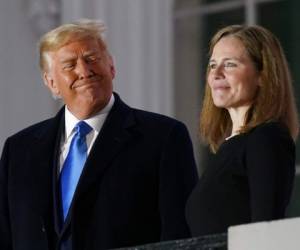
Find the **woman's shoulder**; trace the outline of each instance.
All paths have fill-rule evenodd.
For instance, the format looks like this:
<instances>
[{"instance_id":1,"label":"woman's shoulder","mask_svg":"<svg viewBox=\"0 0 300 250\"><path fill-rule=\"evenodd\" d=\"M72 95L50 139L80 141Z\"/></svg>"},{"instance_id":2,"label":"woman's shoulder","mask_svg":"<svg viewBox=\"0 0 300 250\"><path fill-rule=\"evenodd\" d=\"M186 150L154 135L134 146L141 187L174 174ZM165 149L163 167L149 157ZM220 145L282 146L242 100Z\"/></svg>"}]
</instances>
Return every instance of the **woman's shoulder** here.
<instances>
[{"instance_id":1,"label":"woman's shoulder","mask_svg":"<svg viewBox=\"0 0 300 250\"><path fill-rule=\"evenodd\" d=\"M269 135L269 136L273 135L275 136L279 134L285 134L290 135L288 128L283 124L277 121L268 121L270 122L265 122L260 124L255 127L250 131L249 135Z\"/></svg>"},{"instance_id":2,"label":"woman's shoulder","mask_svg":"<svg viewBox=\"0 0 300 250\"><path fill-rule=\"evenodd\" d=\"M283 124L279 122L275 121L269 121L271 122L267 122L260 124L251 130L248 134L248 143L261 144L271 144L282 143L287 144L294 145L294 142L287 127Z\"/></svg>"}]
</instances>

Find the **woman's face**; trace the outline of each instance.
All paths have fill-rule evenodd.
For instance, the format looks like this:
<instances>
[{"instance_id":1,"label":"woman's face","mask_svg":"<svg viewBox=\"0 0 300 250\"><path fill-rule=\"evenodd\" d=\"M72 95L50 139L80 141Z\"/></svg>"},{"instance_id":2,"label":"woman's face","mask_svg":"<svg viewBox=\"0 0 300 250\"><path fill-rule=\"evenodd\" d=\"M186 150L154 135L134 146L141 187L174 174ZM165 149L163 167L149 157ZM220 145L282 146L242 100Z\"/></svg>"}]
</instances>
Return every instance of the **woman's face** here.
<instances>
[{"instance_id":1,"label":"woman's face","mask_svg":"<svg viewBox=\"0 0 300 250\"><path fill-rule=\"evenodd\" d=\"M214 47L209 63L208 82L211 89L212 96L215 106L227 109L245 107L249 108L253 102L260 80L259 72L256 69L254 64L241 41L233 36L228 36L219 40Z\"/></svg>"}]
</instances>

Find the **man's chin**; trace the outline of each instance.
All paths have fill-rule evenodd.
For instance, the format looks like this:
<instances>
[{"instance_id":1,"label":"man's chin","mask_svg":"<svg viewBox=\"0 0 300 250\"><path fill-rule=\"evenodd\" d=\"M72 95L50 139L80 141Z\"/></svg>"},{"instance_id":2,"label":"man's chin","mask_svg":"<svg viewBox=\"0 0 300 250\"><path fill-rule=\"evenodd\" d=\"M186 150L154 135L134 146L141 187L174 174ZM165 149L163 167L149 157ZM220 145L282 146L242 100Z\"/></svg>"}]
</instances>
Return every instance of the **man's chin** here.
<instances>
[{"instance_id":1,"label":"man's chin","mask_svg":"<svg viewBox=\"0 0 300 250\"><path fill-rule=\"evenodd\" d=\"M99 97L99 93L98 95L87 95L83 98L82 98L80 102L80 106L78 107L85 107L85 109L90 110L95 110L99 111L107 105L109 101L109 98L107 101L107 99L103 97Z\"/></svg>"}]
</instances>

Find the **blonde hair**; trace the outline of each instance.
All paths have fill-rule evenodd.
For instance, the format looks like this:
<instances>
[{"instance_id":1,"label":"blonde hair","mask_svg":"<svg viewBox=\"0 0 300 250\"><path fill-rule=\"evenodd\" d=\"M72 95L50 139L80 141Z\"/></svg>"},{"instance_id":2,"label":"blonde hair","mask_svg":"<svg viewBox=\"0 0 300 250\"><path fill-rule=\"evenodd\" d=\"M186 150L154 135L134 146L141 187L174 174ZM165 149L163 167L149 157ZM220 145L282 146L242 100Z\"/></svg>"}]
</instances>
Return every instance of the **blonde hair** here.
<instances>
[{"instance_id":1,"label":"blonde hair","mask_svg":"<svg viewBox=\"0 0 300 250\"><path fill-rule=\"evenodd\" d=\"M233 36L241 41L254 64L261 77L261 84L254 101L247 113L245 119L245 123L239 132L244 133L262 123L272 121L278 121L286 126L294 140L296 140L299 128L298 118L290 73L285 55L278 39L268 30L260 26L253 26L231 25L220 30L211 38L209 56L211 56L214 47L221 38L228 36ZM205 142L208 143L212 151L216 152L218 148L225 138L230 135L232 127L232 122L226 109L216 107L213 102L210 88L206 82L205 92L200 119L200 135ZM207 67L206 80L209 72L209 67Z\"/></svg>"},{"instance_id":2,"label":"blonde hair","mask_svg":"<svg viewBox=\"0 0 300 250\"><path fill-rule=\"evenodd\" d=\"M107 51L107 47L103 37L103 33L106 29L103 22L96 20L82 19L76 22L62 25L50 31L41 37L39 44L39 63L41 71L46 72L49 68L49 52L55 51L68 44L74 41L89 39L96 39L99 43L99 45L102 49Z\"/></svg>"}]
</instances>

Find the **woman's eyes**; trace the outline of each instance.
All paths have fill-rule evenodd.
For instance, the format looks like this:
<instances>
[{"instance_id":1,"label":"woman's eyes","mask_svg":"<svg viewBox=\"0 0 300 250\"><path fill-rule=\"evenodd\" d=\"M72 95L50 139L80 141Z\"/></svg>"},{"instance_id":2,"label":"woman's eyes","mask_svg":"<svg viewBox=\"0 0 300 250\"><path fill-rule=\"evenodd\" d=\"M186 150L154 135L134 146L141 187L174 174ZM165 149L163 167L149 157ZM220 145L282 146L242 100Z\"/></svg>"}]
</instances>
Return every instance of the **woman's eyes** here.
<instances>
[{"instance_id":1,"label":"woman's eyes","mask_svg":"<svg viewBox=\"0 0 300 250\"><path fill-rule=\"evenodd\" d=\"M214 63L210 63L212 64L209 64L209 68L212 69L214 69L218 66Z\"/></svg>"},{"instance_id":2,"label":"woman's eyes","mask_svg":"<svg viewBox=\"0 0 300 250\"><path fill-rule=\"evenodd\" d=\"M224 68L236 67L237 65L236 63L232 62L225 62L223 65ZM218 65L215 63L210 63L209 66L210 69L216 69Z\"/></svg>"},{"instance_id":3,"label":"woman's eyes","mask_svg":"<svg viewBox=\"0 0 300 250\"><path fill-rule=\"evenodd\" d=\"M238 65L235 63L231 62L227 62L223 65L226 67L235 67Z\"/></svg>"}]
</instances>

